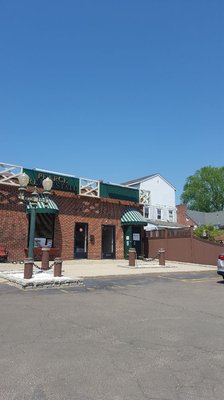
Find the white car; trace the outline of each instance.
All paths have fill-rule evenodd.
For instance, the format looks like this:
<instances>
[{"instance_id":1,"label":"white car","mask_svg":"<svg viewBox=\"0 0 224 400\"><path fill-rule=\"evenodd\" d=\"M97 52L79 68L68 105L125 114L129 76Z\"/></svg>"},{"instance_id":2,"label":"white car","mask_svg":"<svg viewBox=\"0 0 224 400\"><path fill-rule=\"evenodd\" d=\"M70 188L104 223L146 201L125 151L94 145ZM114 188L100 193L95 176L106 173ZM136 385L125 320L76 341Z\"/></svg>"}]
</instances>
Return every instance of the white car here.
<instances>
[{"instance_id":1,"label":"white car","mask_svg":"<svg viewBox=\"0 0 224 400\"><path fill-rule=\"evenodd\" d=\"M217 274L222 275L224 280L224 253L223 253L218 256L217 265Z\"/></svg>"}]
</instances>

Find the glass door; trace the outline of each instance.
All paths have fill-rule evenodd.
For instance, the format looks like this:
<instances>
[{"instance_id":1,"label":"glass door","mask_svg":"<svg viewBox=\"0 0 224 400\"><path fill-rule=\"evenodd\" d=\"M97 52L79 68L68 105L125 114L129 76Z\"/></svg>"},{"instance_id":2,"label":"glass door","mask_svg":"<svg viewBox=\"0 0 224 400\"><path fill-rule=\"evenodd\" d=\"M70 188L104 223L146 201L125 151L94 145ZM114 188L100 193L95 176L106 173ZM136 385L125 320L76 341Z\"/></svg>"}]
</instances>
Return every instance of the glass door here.
<instances>
[{"instance_id":1,"label":"glass door","mask_svg":"<svg viewBox=\"0 0 224 400\"><path fill-rule=\"evenodd\" d=\"M137 226L133 226L132 229L132 247L136 249L137 257L141 256L141 227Z\"/></svg>"},{"instance_id":2,"label":"glass door","mask_svg":"<svg viewBox=\"0 0 224 400\"><path fill-rule=\"evenodd\" d=\"M103 225L102 228L102 258L105 259L111 259L115 258L115 226L109 225Z\"/></svg>"},{"instance_id":3,"label":"glass door","mask_svg":"<svg viewBox=\"0 0 224 400\"><path fill-rule=\"evenodd\" d=\"M129 250L130 248L134 248L136 249L137 257L141 256L141 244L142 232L142 228L138 226L124 226L124 256L127 260L129 256Z\"/></svg>"},{"instance_id":4,"label":"glass door","mask_svg":"<svg viewBox=\"0 0 224 400\"><path fill-rule=\"evenodd\" d=\"M75 243L74 254L75 258L87 258L88 254L88 224L84 223L76 223L75 226Z\"/></svg>"}]
</instances>

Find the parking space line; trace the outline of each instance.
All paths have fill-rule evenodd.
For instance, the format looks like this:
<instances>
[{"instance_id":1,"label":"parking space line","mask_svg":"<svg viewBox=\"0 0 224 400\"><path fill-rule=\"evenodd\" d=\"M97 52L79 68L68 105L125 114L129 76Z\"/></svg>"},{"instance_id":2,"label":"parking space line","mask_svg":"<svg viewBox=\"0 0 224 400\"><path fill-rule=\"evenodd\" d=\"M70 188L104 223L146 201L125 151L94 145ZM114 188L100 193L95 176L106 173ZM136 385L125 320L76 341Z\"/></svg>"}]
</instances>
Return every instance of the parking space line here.
<instances>
[{"instance_id":1,"label":"parking space line","mask_svg":"<svg viewBox=\"0 0 224 400\"><path fill-rule=\"evenodd\" d=\"M215 277L207 278L209 277L203 278L177 278L171 277L160 275L159 274L159 278L163 278L164 279L177 281L186 282L190 282L194 283L201 282L201 283L206 282L217 281L217 278Z\"/></svg>"}]
</instances>

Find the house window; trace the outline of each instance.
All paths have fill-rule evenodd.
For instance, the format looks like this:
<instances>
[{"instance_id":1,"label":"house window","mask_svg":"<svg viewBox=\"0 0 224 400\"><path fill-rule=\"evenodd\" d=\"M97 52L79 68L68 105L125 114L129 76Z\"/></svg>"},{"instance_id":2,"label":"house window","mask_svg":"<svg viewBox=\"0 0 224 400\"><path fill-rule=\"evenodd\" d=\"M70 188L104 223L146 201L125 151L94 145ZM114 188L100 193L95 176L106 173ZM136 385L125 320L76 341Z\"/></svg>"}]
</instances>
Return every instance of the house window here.
<instances>
[{"instance_id":1,"label":"house window","mask_svg":"<svg viewBox=\"0 0 224 400\"><path fill-rule=\"evenodd\" d=\"M172 222L173 222L173 210L169 210L169 221Z\"/></svg>"},{"instance_id":2,"label":"house window","mask_svg":"<svg viewBox=\"0 0 224 400\"><path fill-rule=\"evenodd\" d=\"M143 214L146 219L150 218L149 217L149 207L147 207L145 206L143 210Z\"/></svg>"},{"instance_id":3,"label":"house window","mask_svg":"<svg viewBox=\"0 0 224 400\"><path fill-rule=\"evenodd\" d=\"M162 213L161 209L158 209L157 207L157 219L160 220L161 220Z\"/></svg>"},{"instance_id":4,"label":"house window","mask_svg":"<svg viewBox=\"0 0 224 400\"><path fill-rule=\"evenodd\" d=\"M140 203L145 205L149 205L150 203L150 191L148 191L143 189L141 190L140 191Z\"/></svg>"}]
</instances>

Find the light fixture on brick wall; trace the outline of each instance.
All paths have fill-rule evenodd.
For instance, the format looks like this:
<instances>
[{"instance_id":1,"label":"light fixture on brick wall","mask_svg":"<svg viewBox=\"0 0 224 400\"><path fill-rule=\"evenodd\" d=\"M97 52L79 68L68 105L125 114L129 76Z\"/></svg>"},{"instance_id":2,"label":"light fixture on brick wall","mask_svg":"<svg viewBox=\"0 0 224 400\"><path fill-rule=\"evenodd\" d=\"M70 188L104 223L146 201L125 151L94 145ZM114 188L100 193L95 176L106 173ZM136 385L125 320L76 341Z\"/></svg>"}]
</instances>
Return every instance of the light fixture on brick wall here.
<instances>
[{"instance_id":1,"label":"light fixture on brick wall","mask_svg":"<svg viewBox=\"0 0 224 400\"><path fill-rule=\"evenodd\" d=\"M45 178L42 182L43 188L44 190L40 197L40 195L37 190L36 186L31 194L27 192L27 188L29 183L29 176L25 173L23 173L18 176L19 185L19 196L18 194L19 203L25 204L30 210L30 225L29 234L28 257L33 259L34 255L34 238L35 234L36 216L36 211L39 201L43 202L45 207L48 208L49 196L52 188L53 182L49 177Z\"/></svg>"}]
</instances>

